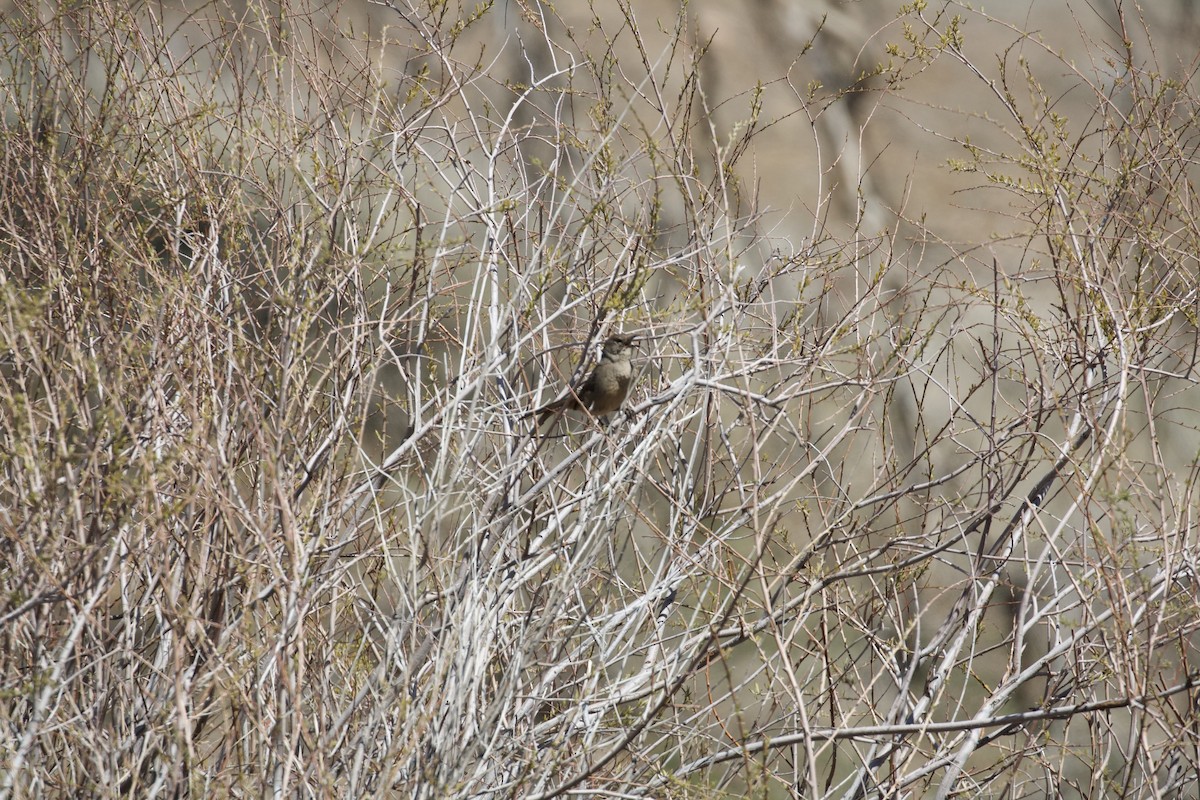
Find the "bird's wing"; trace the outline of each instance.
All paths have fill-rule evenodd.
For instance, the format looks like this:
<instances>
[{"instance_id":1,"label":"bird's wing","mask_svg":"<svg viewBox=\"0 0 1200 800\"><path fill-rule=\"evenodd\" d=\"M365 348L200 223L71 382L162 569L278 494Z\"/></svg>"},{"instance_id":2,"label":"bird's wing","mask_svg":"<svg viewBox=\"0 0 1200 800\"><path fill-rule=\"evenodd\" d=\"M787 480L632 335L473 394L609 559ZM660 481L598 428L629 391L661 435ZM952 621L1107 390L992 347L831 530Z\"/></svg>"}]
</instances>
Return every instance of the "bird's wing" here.
<instances>
[{"instance_id":1,"label":"bird's wing","mask_svg":"<svg viewBox=\"0 0 1200 800\"><path fill-rule=\"evenodd\" d=\"M595 381L596 373L595 367L593 367L592 371L582 380L571 389L575 395L579 395L592 388Z\"/></svg>"}]
</instances>

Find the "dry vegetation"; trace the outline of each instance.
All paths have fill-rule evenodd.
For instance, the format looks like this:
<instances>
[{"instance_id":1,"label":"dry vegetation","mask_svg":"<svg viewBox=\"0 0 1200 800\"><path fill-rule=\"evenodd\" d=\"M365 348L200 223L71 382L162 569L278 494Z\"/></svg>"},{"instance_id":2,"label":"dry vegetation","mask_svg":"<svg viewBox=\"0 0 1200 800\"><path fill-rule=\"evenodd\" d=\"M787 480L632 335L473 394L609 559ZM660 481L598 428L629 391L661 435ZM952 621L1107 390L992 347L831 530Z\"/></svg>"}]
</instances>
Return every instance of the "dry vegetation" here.
<instances>
[{"instance_id":1,"label":"dry vegetation","mask_svg":"<svg viewBox=\"0 0 1200 800\"><path fill-rule=\"evenodd\" d=\"M835 90L784 79L794 110L769 118L754 94L718 99L702 90L705 42L687 18L654 20L613 4L594 25L566 25L532 2L480 8L392 0L352 25L321 3L272 5L18 5L0 27L0 796L534 798L565 797L1194 797L1200 785L1197 366L1197 103L1194 74L1146 46L1128 2L1114 7L1127 44L1094 43L1095 61L1076 67L1014 29L1007 52L975 59L954 6L905 8L875 31L887 58L863 80ZM1005 237L937 243L904 209L883 216L853 139L821 151L808 235L781 235L750 178L756 135L785 124L812 140L853 92L864 126L877 108L904 109L906 86L934 65L970 80L981 113L927 135L982 192L1004 192ZM603 422L574 417L538 434L522 414L557 394L589 344L618 329L646 336L627 410ZM1088 113L1068 117L1041 79L1067 75ZM836 221L835 193L859 199Z\"/></svg>"}]
</instances>

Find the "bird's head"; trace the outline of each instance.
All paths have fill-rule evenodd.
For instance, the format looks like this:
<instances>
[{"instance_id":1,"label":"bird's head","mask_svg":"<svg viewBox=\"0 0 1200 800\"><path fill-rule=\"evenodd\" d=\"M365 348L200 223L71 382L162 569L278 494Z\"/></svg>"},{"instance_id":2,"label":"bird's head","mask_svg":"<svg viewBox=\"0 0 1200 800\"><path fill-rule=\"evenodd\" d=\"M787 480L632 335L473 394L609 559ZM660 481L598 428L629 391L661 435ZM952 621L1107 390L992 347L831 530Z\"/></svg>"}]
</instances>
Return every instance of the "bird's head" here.
<instances>
[{"instance_id":1,"label":"bird's head","mask_svg":"<svg viewBox=\"0 0 1200 800\"><path fill-rule=\"evenodd\" d=\"M603 356L610 358L617 358L621 356L631 348L635 346L636 334L614 334L606 339L603 346Z\"/></svg>"}]
</instances>

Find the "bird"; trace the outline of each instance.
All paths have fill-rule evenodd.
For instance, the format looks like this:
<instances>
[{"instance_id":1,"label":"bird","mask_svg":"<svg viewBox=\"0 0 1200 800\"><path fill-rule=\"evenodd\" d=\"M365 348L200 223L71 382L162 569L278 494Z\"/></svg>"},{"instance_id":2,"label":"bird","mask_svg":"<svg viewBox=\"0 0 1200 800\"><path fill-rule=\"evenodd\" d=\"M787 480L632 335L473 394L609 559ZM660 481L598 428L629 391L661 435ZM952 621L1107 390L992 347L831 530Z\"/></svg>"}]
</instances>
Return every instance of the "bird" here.
<instances>
[{"instance_id":1,"label":"bird","mask_svg":"<svg viewBox=\"0 0 1200 800\"><path fill-rule=\"evenodd\" d=\"M605 340L599 362L588 377L568 391L563 397L526 414L526 418L538 414L537 423L538 427L550 416L573 410L583 410L596 417L602 417L617 410L625 400L633 377L633 370L630 355L637 337L632 334L613 334Z\"/></svg>"}]
</instances>

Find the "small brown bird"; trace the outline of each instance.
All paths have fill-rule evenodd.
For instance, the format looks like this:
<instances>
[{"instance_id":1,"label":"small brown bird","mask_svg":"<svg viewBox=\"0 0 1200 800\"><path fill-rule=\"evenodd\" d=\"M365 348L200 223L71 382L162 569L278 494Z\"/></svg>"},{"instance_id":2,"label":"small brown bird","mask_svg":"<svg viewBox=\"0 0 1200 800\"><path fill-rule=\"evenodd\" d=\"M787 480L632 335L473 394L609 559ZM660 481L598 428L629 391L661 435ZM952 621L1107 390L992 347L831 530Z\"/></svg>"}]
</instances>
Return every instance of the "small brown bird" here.
<instances>
[{"instance_id":1,"label":"small brown bird","mask_svg":"<svg viewBox=\"0 0 1200 800\"><path fill-rule=\"evenodd\" d=\"M571 388L565 396L530 413L526 417L537 414L539 427L549 416L572 410L585 410L594 417L601 417L617 410L626 398L633 375L630 353L634 346L636 335L615 334L607 338L603 346L600 360L589 376L576 386Z\"/></svg>"}]
</instances>

